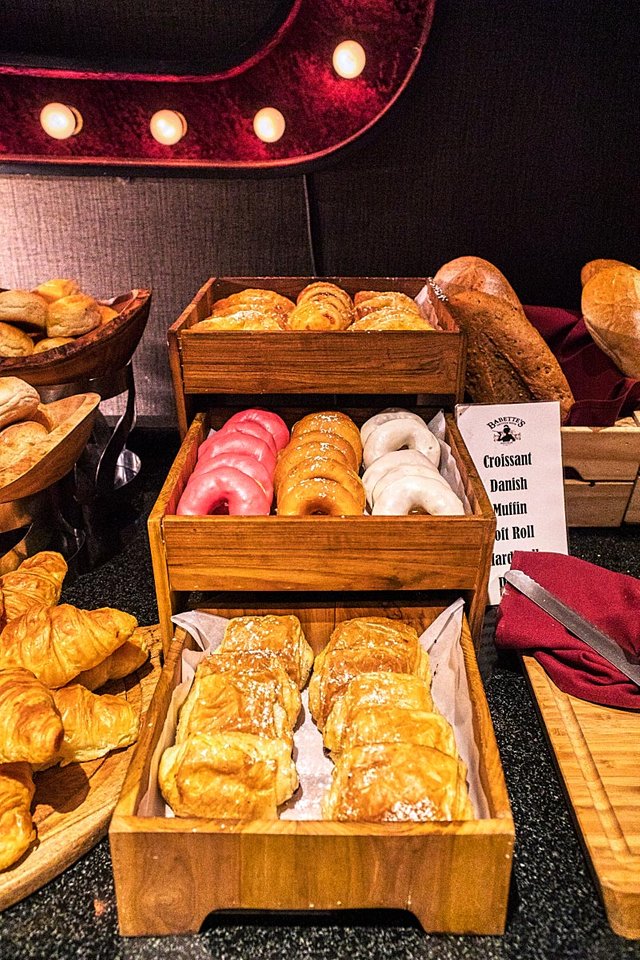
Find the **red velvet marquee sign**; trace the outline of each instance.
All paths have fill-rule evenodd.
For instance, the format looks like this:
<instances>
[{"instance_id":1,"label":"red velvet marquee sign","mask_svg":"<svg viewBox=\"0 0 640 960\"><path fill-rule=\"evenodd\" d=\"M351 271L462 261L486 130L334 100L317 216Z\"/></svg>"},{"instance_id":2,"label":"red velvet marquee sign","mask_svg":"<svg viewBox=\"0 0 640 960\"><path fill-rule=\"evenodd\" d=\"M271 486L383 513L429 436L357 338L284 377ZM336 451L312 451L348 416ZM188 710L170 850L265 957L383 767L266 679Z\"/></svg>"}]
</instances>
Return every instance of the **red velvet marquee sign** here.
<instances>
[{"instance_id":1,"label":"red velvet marquee sign","mask_svg":"<svg viewBox=\"0 0 640 960\"><path fill-rule=\"evenodd\" d=\"M435 0L295 0L286 22L255 56L225 73L203 76L170 76L82 72L55 69L0 65L0 164L17 162L88 165L108 164L194 168L262 168L292 166L321 158L356 139L375 124L405 88L417 65L431 25ZM51 101L66 104L82 116L82 130L65 140L54 139L45 132L39 120L42 108ZM175 110L186 119L186 135L172 147L156 142L148 126L154 113L163 109ZM363 71L353 79L340 78L332 66L333 51L344 40L356 40L367 54ZM276 142L264 143L254 133L254 115L264 107L275 107L285 119L285 132Z\"/></svg>"}]
</instances>

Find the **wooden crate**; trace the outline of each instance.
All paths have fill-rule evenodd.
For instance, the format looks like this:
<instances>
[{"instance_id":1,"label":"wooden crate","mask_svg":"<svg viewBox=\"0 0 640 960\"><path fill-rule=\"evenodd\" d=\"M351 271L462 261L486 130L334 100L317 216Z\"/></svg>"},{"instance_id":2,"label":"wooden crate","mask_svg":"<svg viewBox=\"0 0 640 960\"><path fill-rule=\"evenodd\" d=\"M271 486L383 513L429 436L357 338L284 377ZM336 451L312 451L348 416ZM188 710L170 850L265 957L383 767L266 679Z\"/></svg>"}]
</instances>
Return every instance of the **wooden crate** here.
<instances>
[{"instance_id":1,"label":"wooden crate","mask_svg":"<svg viewBox=\"0 0 640 960\"><path fill-rule=\"evenodd\" d=\"M640 523L640 414L636 413L634 417L623 418L612 427L602 428L580 427L562 427L563 462L565 469L565 497L568 527L615 527L625 523Z\"/></svg>"},{"instance_id":2,"label":"wooden crate","mask_svg":"<svg viewBox=\"0 0 640 960\"><path fill-rule=\"evenodd\" d=\"M190 333L189 328L209 315L214 301L249 287L272 289L295 300L301 289L318 277L243 277L239 278L210 278L168 332L169 356L180 432L183 437L194 414L213 404L204 402L207 395L260 395L265 406L265 396L318 395L364 395L381 394L401 398L415 409L420 395L430 396L432 405L450 408L462 399L465 371L466 341L445 305L430 288L429 307L430 321L438 325L435 331L303 332L212 332ZM326 277L352 294L362 289L395 290L415 297L425 284L425 278L406 278Z\"/></svg>"},{"instance_id":3,"label":"wooden crate","mask_svg":"<svg viewBox=\"0 0 640 960\"><path fill-rule=\"evenodd\" d=\"M162 729L172 691L178 681L184 631L171 643L162 674L111 824L110 838L120 929L123 935L181 934L199 930L207 915L216 910L341 910L365 908L398 908L411 910L428 931L497 935L504 930L514 839L514 828L499 755L471 639L465 624L462 643L473 711L473 732L480 756L480 778L488 800L489 818L481 820L419 824L373 824L283 820L271 821L226 821L138 816L138 809L148 781L151 757ZM252 613L297 613L315 653L322 649L337 621L363 615L400 616L422 632L441 610L406 606L391 608L378 602L364 608L337 607L327 601L324 606L261 607ZM229 617L249 612L244 608L210 611Z\"/></svg>"},{"instance_id":4,"label":"wooden crate","mask_svg":"<svg viewBox=\"0 0 640 960\"><path fill-rule=\"evenodd\" d=\"M200 412L190 428L149 517L148 526L160 623L166 647L174 634L170 616L184 607L189 591L388 591L454 591L465 598L473 636L478 643L487 599L487 587L496 522L494 512L452 416L447 415L447 440L457 462L473 514L463 516L345 517L299 517L175 516L176 507L196 462L198 447L208 433L209 416Z\"/></svg>"}]
</instances>

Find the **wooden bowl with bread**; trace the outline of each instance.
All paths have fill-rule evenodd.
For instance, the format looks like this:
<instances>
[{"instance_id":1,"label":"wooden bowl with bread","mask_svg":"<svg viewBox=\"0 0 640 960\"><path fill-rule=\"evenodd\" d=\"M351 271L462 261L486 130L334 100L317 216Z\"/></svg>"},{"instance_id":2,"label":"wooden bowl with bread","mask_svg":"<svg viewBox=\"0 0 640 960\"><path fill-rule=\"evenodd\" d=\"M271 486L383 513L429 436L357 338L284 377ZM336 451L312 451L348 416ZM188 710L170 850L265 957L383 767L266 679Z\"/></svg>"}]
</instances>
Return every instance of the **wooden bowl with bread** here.
<instances>
[{"instance_id":1,"label":"wooden bowl with bread","mask_svg":"<svg viewBox=\"0 0 640 960\"><path fill-rule=\"evenodd\" d=\"M151 291L147 289L136 289L107 301L98 301L80 291L73 280L53 280L42 284L33 291L0 290L0 375L18 377L35 386L50 386L87 380L102 375L104 371L122 369L131 358L144 332L150 309Z\"/></svg>"},{"instance_id":2,"label":"wooden bowl with bread","mask_svg":"<svg viewBox=\"0 0 640 960\"><path fill-rule=\"evenodd\" d=\"M16 378L0 378L0 503L7 503L34 495L56 483L72 469L87 444L100 400L98 393L79 394L47 404L40 403L37 391L27 383Z\"/></svg>"}]
</instances>

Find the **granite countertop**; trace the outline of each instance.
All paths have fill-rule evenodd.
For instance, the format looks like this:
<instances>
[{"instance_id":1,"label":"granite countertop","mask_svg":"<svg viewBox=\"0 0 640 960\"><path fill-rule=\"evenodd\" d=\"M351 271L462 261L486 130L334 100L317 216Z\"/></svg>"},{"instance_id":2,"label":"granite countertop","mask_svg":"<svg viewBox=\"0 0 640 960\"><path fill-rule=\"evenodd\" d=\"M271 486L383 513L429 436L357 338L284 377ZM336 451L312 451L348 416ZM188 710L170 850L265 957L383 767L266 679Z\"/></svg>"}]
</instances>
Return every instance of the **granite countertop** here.
<instances>
[{"instance_id":1,"label":"granite countertop","mask_svg":"<svg viewBox=\"0 0 640 960\"><path fill-rule=\"evenodd\" d=\"M486 686L515 819L516 842L511 901L506 932L502 937L426 935L409 914L376 912L341 914L229 916L212 918L208 927L198 935L162 938L120 938L117 929L117 917L108 843L105 839L67 871L39 891L0 915L0 956L5 960L76 958L155 960L172 957L269 960L285 956L356 960L381 956L405 960L447 960L451 958L550 958L607 958L640 958L640 942L625 941L611 932L589 871L525 681L517 665L498 662ZM119 554L66 587L63 599L81 606L114 605L135 614L143 625L157 621L150 556L143 523ZM640 576L640 527L609 531L575 530L570 537L572 554L613 570ZM178 444L175 436L148 432L135 433L129 446L141 453L144 468L140 507L148 512Z\"/></svg>"}]
</instances>

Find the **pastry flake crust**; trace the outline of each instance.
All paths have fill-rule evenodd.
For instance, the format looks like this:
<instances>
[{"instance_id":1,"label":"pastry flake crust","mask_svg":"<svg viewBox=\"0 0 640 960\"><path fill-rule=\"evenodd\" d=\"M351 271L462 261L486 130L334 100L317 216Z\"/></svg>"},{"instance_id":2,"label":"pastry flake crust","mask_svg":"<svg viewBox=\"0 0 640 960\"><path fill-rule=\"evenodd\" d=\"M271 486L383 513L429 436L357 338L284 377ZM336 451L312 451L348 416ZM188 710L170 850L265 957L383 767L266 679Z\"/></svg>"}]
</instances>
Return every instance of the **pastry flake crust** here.
<instances>
[{"instance_id":1,"label":"pastry flake crust","mask_svg":"<svg viewBox=\"0 0 640 960\"><path fill-rule=\"evenodd\" d=\"M287 673L301 690L306 684L313 661L313 652L304 635L299 619L292 615L268 615L264 616L246 616L234 618L228 622L220 649L223 653L241 651L263 650L274 654L279 657Z\"/></svg>"}]
</instances>

